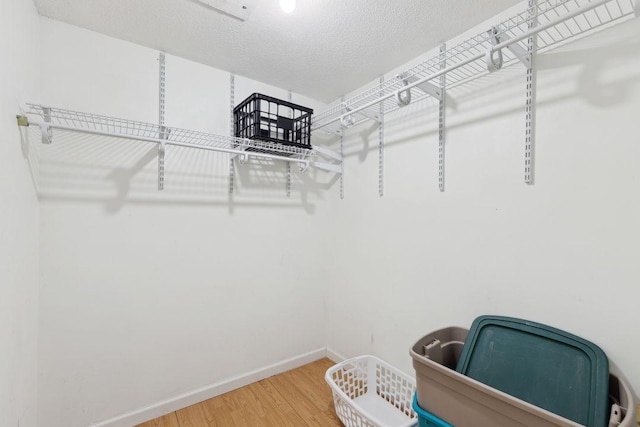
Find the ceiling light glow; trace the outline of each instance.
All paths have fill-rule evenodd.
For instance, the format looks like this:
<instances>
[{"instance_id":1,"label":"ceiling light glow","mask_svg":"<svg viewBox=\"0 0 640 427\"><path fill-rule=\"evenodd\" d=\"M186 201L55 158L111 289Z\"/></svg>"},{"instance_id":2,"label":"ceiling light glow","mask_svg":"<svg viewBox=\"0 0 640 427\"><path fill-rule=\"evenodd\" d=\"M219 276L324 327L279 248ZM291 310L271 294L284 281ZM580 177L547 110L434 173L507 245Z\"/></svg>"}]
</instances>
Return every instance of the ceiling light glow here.
<instances>
[{"instance_id":1,"label":"ceiling light glow","mask_svg":"<svg viewBox=\"0 0 640 427\"><path fill-rule=\"evenodd\" d=\"M296 0L280 0L279 3L282 10L286 13L291 13L295 10L296 4Z\"/></svg>"}]
</instances>

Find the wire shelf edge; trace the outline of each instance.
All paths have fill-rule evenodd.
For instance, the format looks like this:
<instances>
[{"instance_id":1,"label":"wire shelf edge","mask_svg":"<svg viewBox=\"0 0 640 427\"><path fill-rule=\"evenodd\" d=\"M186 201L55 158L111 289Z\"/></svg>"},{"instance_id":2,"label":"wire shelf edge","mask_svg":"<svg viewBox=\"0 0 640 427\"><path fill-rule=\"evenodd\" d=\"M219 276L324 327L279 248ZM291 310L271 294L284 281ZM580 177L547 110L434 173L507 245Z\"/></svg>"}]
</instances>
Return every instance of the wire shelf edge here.
<instances>
[{"instance_id":1,"label":"wire shelf edge","mask_svg":"<svg viewBox=\"0 0 640 427\"><path fill-rule=\"evenodd\" d=\"M410 91L413 103L432 96L417 87L404 89L407 83L425 79L440 72L442 64L446 64L451 69L446 72L446 88L450 89L490 73L485 62L485 52L490 52L497 38L500 42L520 37L530 30L528 26L531 21L537 22L535 35L537 36L537 53L543 53L564 42L602 27L632 16L636 14L634 0L610 0L606 1L588 0L544 0L532 8L528 8L488 29L495 29L496 32L486 31L469 38L433 56L392 78L373 86L314 116L312 122L312 130L322 129L335 132L346 126L340 121L344 115L359 114L349 125L357 125L376 117L372 112L375 108L370 104L380 104L384 113L390 113L403 107L392 95L405 91ZM508 66L520 60L511 49L502 48L503 66ZM520 42L515 42L520 49L526 50ZM547 28L543 28L557 20L561 21Z\"/></svg>"},{"instance_id":2,"label":"wire shelf edge","mask_svg":"<svg viewBox=\"0 0 640 427\"><path fill-rule=\"evenodd\" d=\"M306 162L311 160L316 154L314 149L307 149L264 141L254 140L173 127L95 114L45 106L33 103L27 103L25 113L27 117L36 117L38 121L30 123L50 128L98 134L120 138L141 140L154 143L181 146L190 148L203 149L241 155L246 155L291 161Z\"/></svg>"}]
</instances>

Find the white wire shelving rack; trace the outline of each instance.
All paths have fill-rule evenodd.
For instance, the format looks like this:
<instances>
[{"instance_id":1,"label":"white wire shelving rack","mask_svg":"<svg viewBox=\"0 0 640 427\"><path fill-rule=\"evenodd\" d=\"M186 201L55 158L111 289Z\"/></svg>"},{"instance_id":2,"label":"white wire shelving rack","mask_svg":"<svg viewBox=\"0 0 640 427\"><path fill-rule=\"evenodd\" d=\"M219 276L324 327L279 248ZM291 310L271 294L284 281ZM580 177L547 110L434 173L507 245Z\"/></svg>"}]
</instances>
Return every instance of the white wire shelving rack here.
<instances>
[{"instance_id":1,"label":"white wire shelving rack","mask_svg":"<svg viewBox=\"0 0 640 427\"><path fill-rule=\"evenodd\" d=\"M166 71L165 54L160 51L158 60L159 66L159 89L158 124L137 121L29 103L23 109L23 114L17 116L17 125L27 127L32 125L40 127L42 144L49 144L53 143L53 129L153 143L158 145L158 191L164 188L166 146L172 146L211 151L229 154L230 163L229 172L229 192L233 194L235 162L244 164L251 158L256 158L286 161L288 174L287 195L290 196L290 166L293 162L298 165L301 172L305 172L310 166L323 170L342 175L342 154L321 146L313 146L306 148L260 140L233 137L233 118L235 75L230 75L230 136L165 126L165 107Z\"/></svg>"},{"instance_id":2,"label":"white wire shelving rack","mask_svg":"<svg viewBox=\"0 0 640 427\"><path fill-rule=\"evenodd\" d=\"M445 91L512 64L521 62L527 70L527 150L533 150L534 109L535 99L535 54L543 53L564 42L602 27L640 14L640 0L529 0L527 7L522 11L489 28L485 31L451 47L443 48L438 53L415 66L397 75L344 100L335 106L315 115L312 122L312 130L342 135L344 129L370 120L382 122L386 114L393 112L411 103L430 97L437 99L444 110ZM440 172L439 176L440 190L444 189L444 160L443 143L439 148ZM532 166L532 152L526 152L525 181L532 184L532 172L527 173L527 168ZM440 140L444 141L444 116L440 116Z\"/></svg>"},{"instance_id":3,"label":"white wire shelving rack","mask_svg":"<svg viewBox=\"0 0 640 427\"><path fill-rule=\"evenodd\" d=\"M38 125L42 131L42 142L49 145L53 140L52 129L56 129L149 142L153 143L206 150L235 154L241 156L253 156L265 158L283 160L308 166L315 154L314 149L306 149L274 143L214 134L107 116L44 106L36 104L27 104L26 116L30 125Z\"/></svg>"},{"instance_id":4,"label":"white wire shelving rack","mask_svg":"<svg viewBox=\"0 0 640 427\"><path fill-rule=\"evenodd\" d=\"M284 161L298 164L301 171L305 171L310 166L341 174L341 165L316 161L319 153L337 159L338 155L328 150L318 147L307 149L264 141L247 139L209 133L95 114L45 106L30 103L26 105L25 114L18 117L18 125L23 126L40 126L43 144L52 144L54 136L53 129L140 141L158 144L163 158L166 146L173 146L227 153L244 163L252 157ZM163 190L164 180L164 168L159 161L158 176L159 189Z\"/></svg>"}]
</instances>

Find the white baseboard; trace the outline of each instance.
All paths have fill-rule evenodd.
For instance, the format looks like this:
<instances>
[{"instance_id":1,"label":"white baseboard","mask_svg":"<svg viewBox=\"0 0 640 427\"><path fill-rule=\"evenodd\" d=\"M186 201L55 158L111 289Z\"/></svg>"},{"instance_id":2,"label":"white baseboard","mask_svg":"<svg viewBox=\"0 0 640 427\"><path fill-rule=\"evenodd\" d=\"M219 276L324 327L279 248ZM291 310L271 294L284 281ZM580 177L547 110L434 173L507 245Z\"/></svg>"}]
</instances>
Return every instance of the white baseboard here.
<instances>
[{"instance_id":1,"label":"white baseboard","mask_svg":"<svg viewBox=\"0 0 640 427\"><path fill-rule=\"evenodd\" d=\"M347 359L347 358L340 354L329 348L327 348L326 351L326 357L328 358L335 363L339 363Z\"/></svg>"},{"instance_id":2,"label":"white baseboard","mask_svg":"<svg viewBox=\"0 0 640 427\"><path fill-rule=\"evenodd\" d=\"M323 348L294 357L272 365L264 367L236 377L195 390L127 413L92 425L91 427L130 427L170 413L250 384L304 365L326 357L335 361L333 352Z\"/></svg>"}]
</instances>

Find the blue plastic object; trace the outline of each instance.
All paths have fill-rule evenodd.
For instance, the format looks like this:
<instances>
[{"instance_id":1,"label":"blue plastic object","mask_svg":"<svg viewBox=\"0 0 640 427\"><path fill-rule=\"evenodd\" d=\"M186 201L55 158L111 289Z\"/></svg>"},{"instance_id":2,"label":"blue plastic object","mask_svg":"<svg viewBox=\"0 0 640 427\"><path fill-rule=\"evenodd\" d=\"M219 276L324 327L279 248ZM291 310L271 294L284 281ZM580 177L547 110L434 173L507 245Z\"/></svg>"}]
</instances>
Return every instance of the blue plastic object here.
<instances>
[{"instance_id":1,"label":"blue plastic object","mask_svg":"<svg viewBox=\"0 0 640 427\"><path fill-rule=\"evenodd\" d=\"M414 394L413 404L412 405L414 410L418 416L419 427L453 427L452 425L443 420L431 413L425 410L420 407L417 401L417 394Z\"/></svg>"},{"instance_id":2,"label":"blue plastic object","mask_svg":"<svg viewBox=\"0 0 640 427\"><path fill-rule=\"evenodd\" d=\"M608 359L603 351L593 343L558 329L541 324L524 320L499 316L480 316L473 322L456 368L458 372L511 395L588 427L602 427L607 425L609 403L608 399L609 373Z\"/></svg>"}]
</instances>

